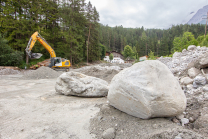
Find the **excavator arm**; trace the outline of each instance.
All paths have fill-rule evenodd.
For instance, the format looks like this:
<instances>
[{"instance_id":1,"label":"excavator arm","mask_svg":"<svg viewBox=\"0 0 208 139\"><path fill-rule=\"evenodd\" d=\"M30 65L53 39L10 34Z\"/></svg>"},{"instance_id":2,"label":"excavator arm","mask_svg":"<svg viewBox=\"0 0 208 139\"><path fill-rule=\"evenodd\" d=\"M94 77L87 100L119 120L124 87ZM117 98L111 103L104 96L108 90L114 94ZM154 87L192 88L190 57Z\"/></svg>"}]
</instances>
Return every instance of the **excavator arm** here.
<instances>
[{"instance_id":1,"label":"excavator arm","mask_svg":"<svg viewBox=\"0 0 208 139\"><path fill-rule=\"evenodd\" d=\"M39 41L50 54L50 59L51 61L49 67L54 68L69 68L70 66L70 61L66 59L64 59L60 57L56 57L55 51L52 48L41 35L37 32L35 32L31 37L29 41L26 49L25 50L27 54L28 54L30 58L36 58L36 59L41 57L42 55L43 54L33 53L31 51L35 44L37 40Z\"/></svg>"},{"instance_id":2,"label":"excavator arm","mask_svg":"<svg viewBox=\"0 0 208 139\"><path fill-rule=\"evenodd\" d=\"M37 40L39 41L50 54L51 58L55 58L56 56L55 52L52 48L41 35L37 32L35 32L31 37L29 41L26 49L25 50L27 54L31 57L32 57L32 55L31 51L35 44Z\"/></svg>"}]
</instances>

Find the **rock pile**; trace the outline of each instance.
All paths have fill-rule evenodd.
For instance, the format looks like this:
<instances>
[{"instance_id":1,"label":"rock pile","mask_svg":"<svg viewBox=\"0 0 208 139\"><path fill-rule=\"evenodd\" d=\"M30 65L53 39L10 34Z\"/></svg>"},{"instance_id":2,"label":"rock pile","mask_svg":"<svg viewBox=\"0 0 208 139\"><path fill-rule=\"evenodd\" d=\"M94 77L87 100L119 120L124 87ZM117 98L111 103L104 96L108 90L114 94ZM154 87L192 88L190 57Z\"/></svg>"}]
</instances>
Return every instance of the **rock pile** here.
<instances>
[{"instance_id":1,"label":"rock pile","mask_svg":"<svg viewBox=\"0 0 208 139\"><path fill-rule=\"evenodd\" d=\"M59 77L62 73L63 72L58 72L48 67L43 66L39 68L38 69L31 72L29 72L23 76L23 79L48 79L55 78Z\"/></svg>"},{"instance_id":2,"label":"rock pile","mask_svg":"<svg viewBox=\"0 0 208 139\"><path fill-rule=\"evenodd\" d=\"M207 130L208 128L208 123L207 119L208 111L208 77L208 48L206 47L202 47L198 46L198 47L191 45L193 46L189 46L187 50L184 49L181 53L177 52L173 54L173 58L162 58L164 57L159 58L159 62L160 61L167 65L172 72L173 72L176 77L178 77L179 82L186 96L187 100L187 106L186 110L184 114L185 120L190 122L186 125L192 128L196 128L201 130L199 131Z\"/></svg>"},{"instance_id":3,"label":"rock pile","mask_svg":"<svg viewBox=\"0 0 208 139\"><path fill-rule=\"evenodd\" d=\"M174 53L172 58L168 57L163 58L163 57L157 59L166 65L167 65L170 70L171 70L174 75L178 76L182 76L185 74L187 74L187 70L193 67L199 68L206 67L207 64L208 66L208 60L207 62L206 58L208 55L208 49L207 47L203 47L191 45L191 46L188 47L187 50L185 49L181 52L176 52Z\"/></svg>"},{"instance_id":4,"label":"rock pile","mask_svg":"<svg viewBox=\"0 0 208 139\"><path fill-rule=\"evenodd\" d=\"M120 110L129 114L140 118L147 119L153 117L168 117L175 116L179 114L183 113L186 107L186 98L177 80L166 66L162 63L158 61L154 60L147 60L149 61L140 62L134 65L129 68L127 68L115 75L111 82L108 94L108 99L111 105Z\"/></svg>"},{"instance_id":5,"label":"rock pile","mask_svg":"<svg viewBox=\"0 0 208 139\"><path fill-rule=\"evenodd\" d=\"M11 69L0 69L0 75L5 75L16 74L20 74L20 71Z\"/></svg>"}]
</instances>

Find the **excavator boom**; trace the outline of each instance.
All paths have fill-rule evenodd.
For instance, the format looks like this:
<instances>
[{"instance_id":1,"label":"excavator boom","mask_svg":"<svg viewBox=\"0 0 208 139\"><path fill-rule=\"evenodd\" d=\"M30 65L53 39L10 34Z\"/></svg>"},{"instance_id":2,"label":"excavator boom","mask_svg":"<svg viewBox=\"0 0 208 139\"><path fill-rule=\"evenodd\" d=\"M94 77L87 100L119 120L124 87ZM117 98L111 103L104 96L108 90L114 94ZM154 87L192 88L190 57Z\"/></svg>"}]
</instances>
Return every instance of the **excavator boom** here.
<instances>
[{"instance_id":1,"label":"excavator boom","mask_svg":"<svg viewBox=\"0 0 208 139\"><path fill-rule=\"evenodd\" d=\"M35 44L37 40L39 41L50 54L51 60L50 67L55 68L69 68L70 66L70 61L66 59L58 57L57 58L55 52L52 48L42 36L37 32L35 32L31 37L29 41L26 49L25 50L26 52L29 56L31 58L36 57L34 58L39 58L43 55L39 53L32 53L31 51Z\"/></svg>"},{"instance_id":2,"label":"excavator boom","mask_svg":"<svg viewBox=\"0 0 208 139\"><path fill-rule=\"evenodd\" d=\"M55 52L52 48L41 35L37 32L35 32L31 37L29 41L26 49L26 53L31 57L32 57L31 51L35 44L37 40L39 41L50 54L51 58L56 57L56 56ZM38 57L37 55L36 57Z\"/></svg>"}]
</instances>

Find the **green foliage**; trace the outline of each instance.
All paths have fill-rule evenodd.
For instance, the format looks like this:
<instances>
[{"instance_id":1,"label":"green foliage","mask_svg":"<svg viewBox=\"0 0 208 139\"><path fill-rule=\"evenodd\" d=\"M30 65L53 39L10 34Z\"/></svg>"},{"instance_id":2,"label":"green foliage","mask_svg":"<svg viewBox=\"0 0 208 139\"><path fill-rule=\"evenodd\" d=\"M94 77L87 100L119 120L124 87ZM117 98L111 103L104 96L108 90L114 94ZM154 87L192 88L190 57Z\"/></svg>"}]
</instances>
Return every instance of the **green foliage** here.
<instances>
[{"instance_id":1,"label":"green foliage","mask_svg":"<svg viewBox=\"0 0 208 139\"><path fill-rule=\"evenodd\" d=\"M20 64L20 63L23 59L23 54L22 52L13 50L7 43L7 41L3 38L2 37L0 33L0 51L1 53L0 58L0 62L1 66L16 66Z\"/></svg>"},{"instance_id":2,"label":"green foliage","mask_svg":"<svg viewBox=\"0 0 208 139\"><path fill-rule=\"evenodd\" d=\"M101 60L105 57L106 51L106 47L104 45L100 44L100 56Z\"/></svg>"},{"instance_id":3,"label":"green foliage","mask_svg":"<svg viewBox=\"0 0 208 139\"><path fill-rule=\"evenodd\" d=\"M156 56L154 56L154 52L152 52L151 49L148 55L149 56L148 60L156 60Z\"/></svg>"},{"instance_id":4,"label":"green foliage","mask_svg":"<svg viewBox=\"0 0 208 139\"><path fill-rule=\"evenodd\" d=\"M113 56L112 52L109 56L110 61L112 61L114 56Z\"/></svg>"},{"instance_id":5,"label":"green foliage","mask_svg":"<svg viewBox=\"0 0 208 139\"><path fill-rule=\"evenodd\" d=\"M124 50L123 54L126 59L128 57L133 58L133 54L134 54L131 47L128 45L127 44L124 48Z\"/></svg>"},{"instance_id":6,"label":"green foliage","mask_svg":"<svg viewBox=\"0 0 208 139\"><path fill-rule=\"evenodd\" d=\"M180 52L184 49L188 49L186 48L190 45L198 45L198 41L194 38L194 35L190 32L185 32L182 37L175 37L173 41L173 47L174 45L173 49L173 53L177 51Z\"/></svg>"},{"instance_id":7,"label":"green foliage","mask_svg":"<svg viewBox=\"0 0 208 139\"><path fill-rule=\"evenodd\" d=\"M204 39L204 35L200 35L202 36L198 36L197 40L200 46L204 46L208 47L208 36L207 34L205 38Z\"/></svg>"}]
</instances>

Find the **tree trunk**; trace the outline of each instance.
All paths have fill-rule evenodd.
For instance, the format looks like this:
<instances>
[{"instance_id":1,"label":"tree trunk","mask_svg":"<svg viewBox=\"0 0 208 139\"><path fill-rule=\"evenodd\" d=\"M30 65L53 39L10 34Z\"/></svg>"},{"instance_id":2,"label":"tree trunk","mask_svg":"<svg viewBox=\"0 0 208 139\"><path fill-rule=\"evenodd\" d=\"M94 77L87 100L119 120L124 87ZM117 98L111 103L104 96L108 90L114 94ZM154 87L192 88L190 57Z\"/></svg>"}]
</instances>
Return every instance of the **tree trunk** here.
<instances>
[{"instance_id":1,"label":"tree trunk","mask_svg":"<svg viewBox=\"0 0 208 139\"><path fill-rule=\"evenodd\" d=\"M29 61L29 57L27 53L26 55L26 65L28 65Z\"/></svg>"},{"instance_id":2,"label":"tree trunk","mask_svg":"<svg viewBox=\"0 0 208 139\"><path fill-rule=\"evenodd\" d=\"M87 65L88 63L88 48L89 44L90 32L91 24L90 22L89 31L88 39L87 48Z\"/></svg>"}]
</instances>

